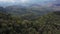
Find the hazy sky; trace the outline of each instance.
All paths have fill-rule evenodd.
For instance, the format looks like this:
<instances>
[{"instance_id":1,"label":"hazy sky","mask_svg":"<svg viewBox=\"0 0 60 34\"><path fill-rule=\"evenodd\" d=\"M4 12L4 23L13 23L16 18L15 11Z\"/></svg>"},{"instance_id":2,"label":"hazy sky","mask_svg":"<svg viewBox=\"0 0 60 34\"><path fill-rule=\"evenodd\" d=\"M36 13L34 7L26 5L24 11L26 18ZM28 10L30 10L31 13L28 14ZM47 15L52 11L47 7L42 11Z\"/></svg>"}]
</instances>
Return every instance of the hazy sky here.
<instances>
[{"instance_id":1,"label":"hazy sky","mask_svg":"<svg viewBox=\"0 0 60 34\"><path fill-rule=\"evenodd\" d=\"M9 5L20 4L39 4L43 5L47 4L51 5L53 3L60 3L60 1L56 0L0 0L0 5ZM56 1L58 2L55 2Z\"/></svg>"},{"instance_id":2,"label":"hazy sky","mask_svg":"<svg viewBox=\"0 0 60 34\"><path fill-rule=\"evenodd\" d=\"M13 2L11 3L19 2L22 3L31 2L35 3L33 2L40 2L51 1L56 1L54 0L0 0L0 2Z\"/></svg>"}]
</instances>

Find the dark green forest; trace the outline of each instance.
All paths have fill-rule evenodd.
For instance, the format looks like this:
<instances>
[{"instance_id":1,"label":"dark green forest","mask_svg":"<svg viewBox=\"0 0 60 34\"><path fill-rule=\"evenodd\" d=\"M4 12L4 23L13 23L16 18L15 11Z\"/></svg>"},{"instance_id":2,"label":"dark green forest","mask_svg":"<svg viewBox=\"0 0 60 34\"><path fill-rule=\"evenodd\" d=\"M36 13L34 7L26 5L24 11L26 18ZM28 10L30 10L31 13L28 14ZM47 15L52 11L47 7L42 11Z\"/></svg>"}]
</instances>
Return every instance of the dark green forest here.
<instances>
[{"instance_id":1,"label":"dark green forest","mask_svg":"<svg viewBox=\"0 0 60 34\"><path fill-rule=\"evenodd\" d=\"M54 12L52 12L41 16L37 17L34 19L28 18L28 17L25 19L26 16L28 16L31 17L32 15L25 15L19 18L14 16L13 18L11 14L9 14L0 12L0 34L60 34L60 12L58 11ZM32 18L34 18L33 16Z\"/></svg>"}]
</instances>

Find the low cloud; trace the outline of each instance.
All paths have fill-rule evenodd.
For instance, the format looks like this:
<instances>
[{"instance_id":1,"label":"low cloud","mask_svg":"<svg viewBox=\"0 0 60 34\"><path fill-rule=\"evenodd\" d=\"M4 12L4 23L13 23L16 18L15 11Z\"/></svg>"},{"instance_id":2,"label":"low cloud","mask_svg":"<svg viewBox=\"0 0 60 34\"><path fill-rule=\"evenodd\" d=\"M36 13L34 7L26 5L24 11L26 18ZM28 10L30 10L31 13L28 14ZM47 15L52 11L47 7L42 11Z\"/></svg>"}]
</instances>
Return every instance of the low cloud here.
<instances>
[{"instance_id":1,"label":"low cloud","mask_svg":"<svg viewBox=\"0 0 60 34\"><path fill-rule=\"evenodd\" d=\"M0 2L16 2L13 0L0 0Z\"/></svg>"}]
</instances>

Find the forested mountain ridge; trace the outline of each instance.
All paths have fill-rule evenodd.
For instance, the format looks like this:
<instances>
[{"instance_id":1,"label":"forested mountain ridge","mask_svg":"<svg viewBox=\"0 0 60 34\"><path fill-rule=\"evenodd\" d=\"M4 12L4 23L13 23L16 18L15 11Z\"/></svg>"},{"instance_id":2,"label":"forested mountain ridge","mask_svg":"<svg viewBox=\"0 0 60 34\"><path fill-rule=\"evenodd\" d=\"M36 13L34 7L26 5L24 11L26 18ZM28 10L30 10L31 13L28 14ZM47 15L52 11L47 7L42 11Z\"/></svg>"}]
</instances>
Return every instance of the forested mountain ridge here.
<instances>
[{"instance_id":1,"label":"forested mountain ridge","mask_svg":"<svg viewBox=\"0 0 60 34\"><path fill-rule=\"evenodd\" d=\"M40 7L42 8L39 7L41 6L34 6L36 7L31 6L33 7L29 7L17 6L9 6L4 8L2 7L0 7L0 12L8 14L10 14L14 17L15 15L15 17L19 17L20 18L21 17L23 19L29 19L27 20L35 19L37 17L41 16L50 12L52 11L48 11L48 9Z\"/></svg>"}]
</instances>

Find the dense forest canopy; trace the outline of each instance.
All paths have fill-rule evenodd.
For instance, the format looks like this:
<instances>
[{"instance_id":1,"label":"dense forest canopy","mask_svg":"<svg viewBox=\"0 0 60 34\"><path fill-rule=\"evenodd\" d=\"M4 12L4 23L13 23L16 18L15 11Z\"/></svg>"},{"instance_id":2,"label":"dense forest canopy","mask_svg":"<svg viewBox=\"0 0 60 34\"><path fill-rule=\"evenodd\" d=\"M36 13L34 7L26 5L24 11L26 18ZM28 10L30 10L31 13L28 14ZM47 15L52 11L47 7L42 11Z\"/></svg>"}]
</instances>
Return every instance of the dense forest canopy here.
<instances>
[{"instance_id":1,"label":"dense forest canopy","mask_svg":"<svg viewBox=\"0 0 60 34\"><path fill-rule=\"evenodd\" d=\"M29 21L27 17L26 19L24 19L26 16L22 16L22 17L19 18L14 16L13 18L11 14L1 13L0 14L0 34L60 34L60 12L58 11L50 13L49 13L38 17L34 19L28 18L30 19ZM28 16L31 17L29 14ZM32 18L34 18L33 16ZM22 18L23 17L23 20Z\"/></svg>"}]
</instances>

